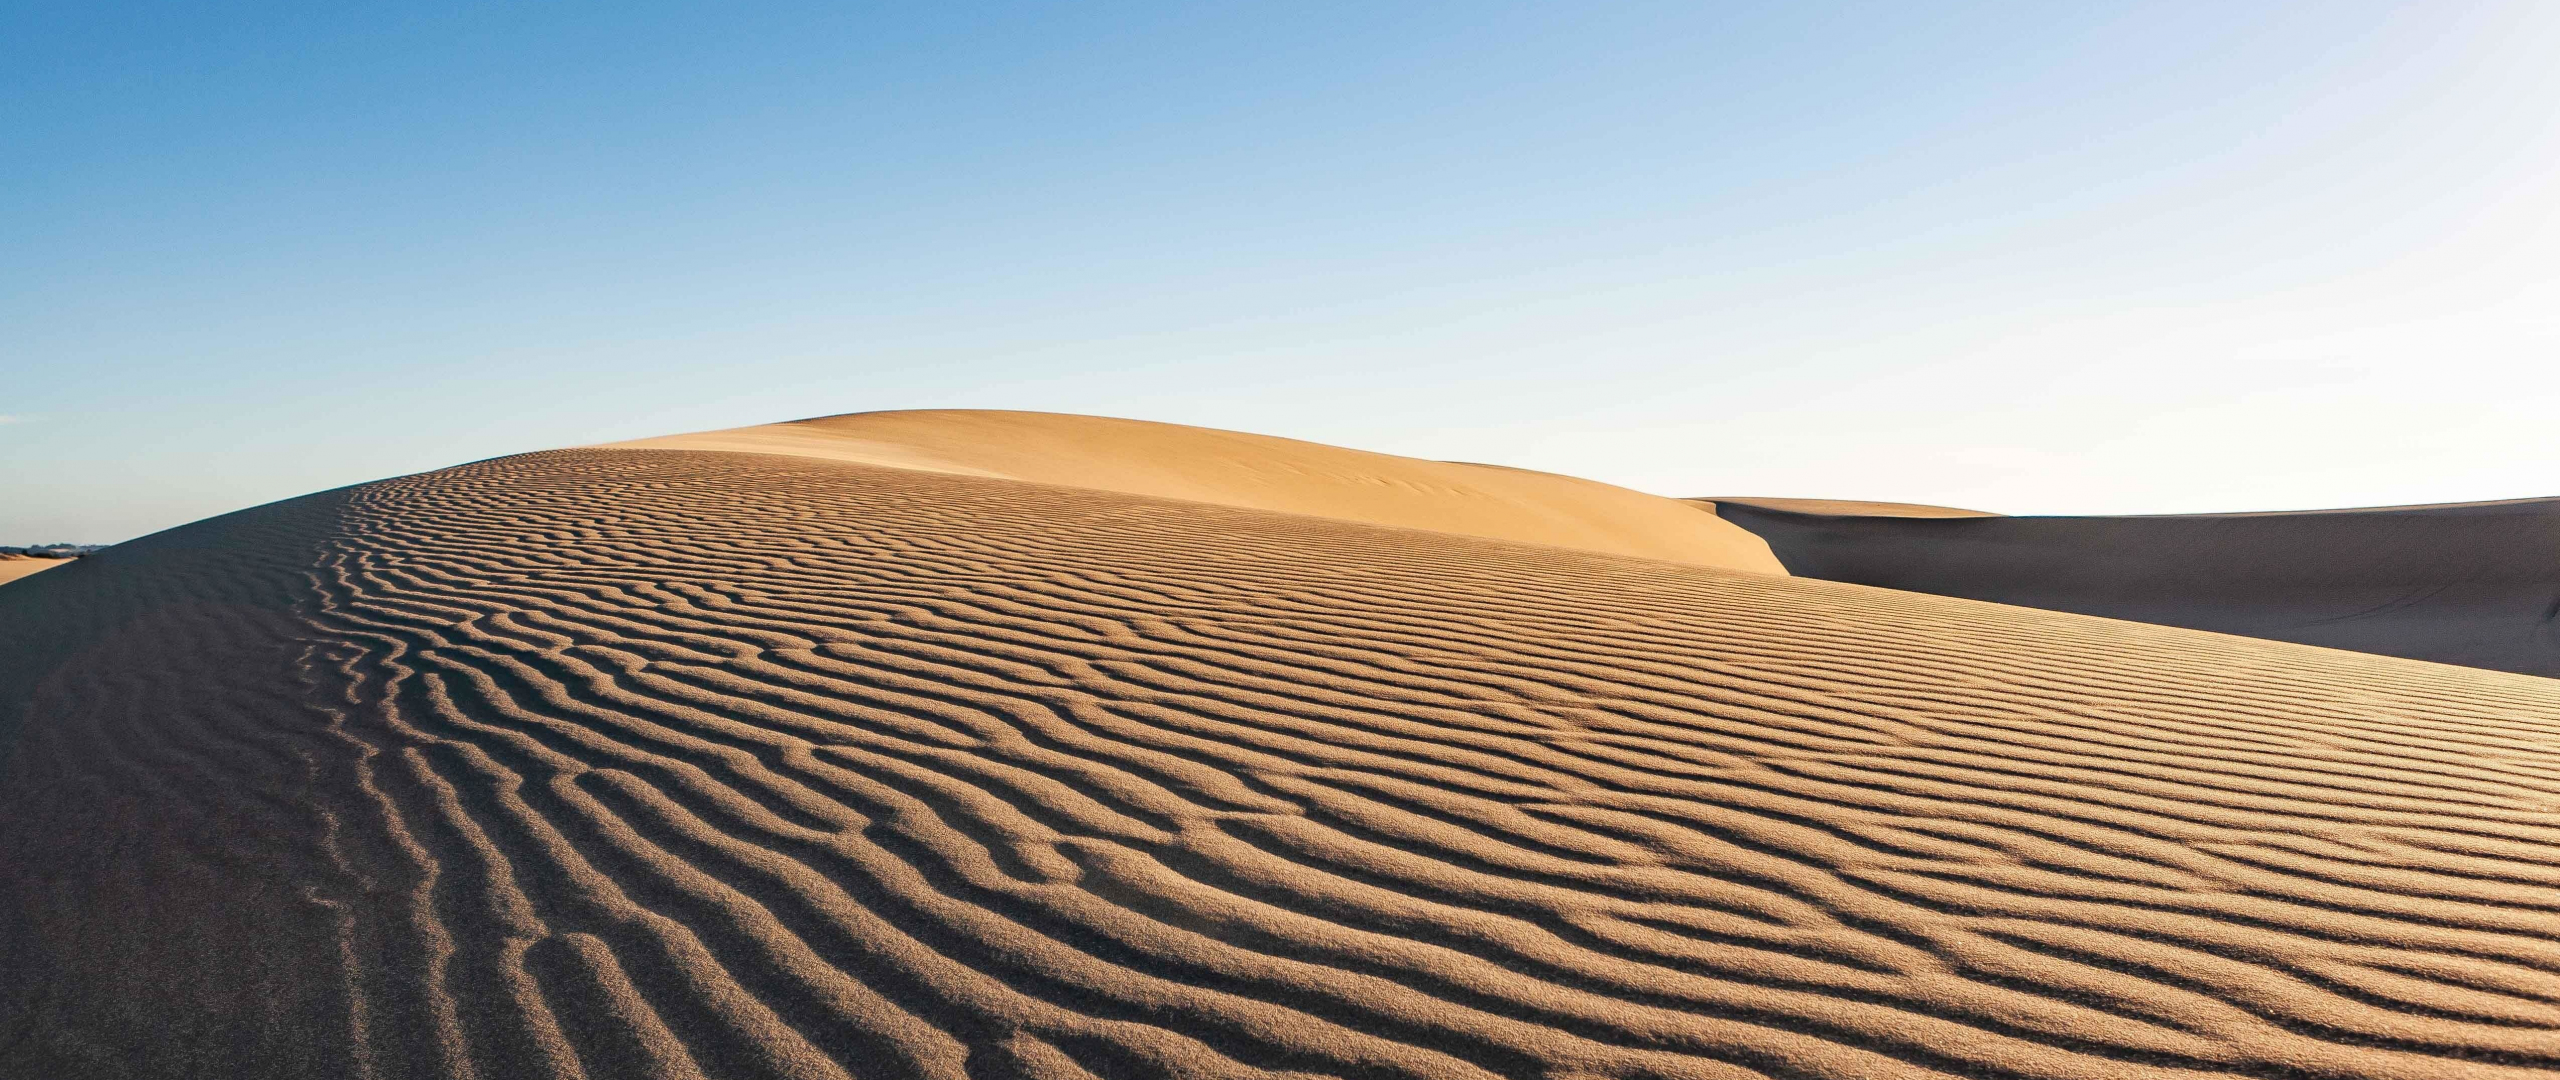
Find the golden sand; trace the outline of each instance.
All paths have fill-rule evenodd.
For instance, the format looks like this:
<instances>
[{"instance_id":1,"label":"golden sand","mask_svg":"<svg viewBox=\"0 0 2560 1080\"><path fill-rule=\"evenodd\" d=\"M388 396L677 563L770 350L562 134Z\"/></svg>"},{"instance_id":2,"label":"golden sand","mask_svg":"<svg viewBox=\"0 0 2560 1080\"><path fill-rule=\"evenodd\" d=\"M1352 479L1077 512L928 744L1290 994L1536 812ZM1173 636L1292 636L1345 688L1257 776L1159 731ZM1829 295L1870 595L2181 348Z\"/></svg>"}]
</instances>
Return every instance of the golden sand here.
<instances>
[{"instance_id":1,"label":"golden sand","mask_svg":"<svg viewBox=\"0 0 2560 1080\"><path fill-rule=\"evenodd\" d=\"M0 1074L29 1077L2035 1077L2549 1077L2560 1064L2560 681L1433 529L877 462L695 449L588 449L523 455L314 495L151 536L0 592Z\"/></svg>"}]
</instances>

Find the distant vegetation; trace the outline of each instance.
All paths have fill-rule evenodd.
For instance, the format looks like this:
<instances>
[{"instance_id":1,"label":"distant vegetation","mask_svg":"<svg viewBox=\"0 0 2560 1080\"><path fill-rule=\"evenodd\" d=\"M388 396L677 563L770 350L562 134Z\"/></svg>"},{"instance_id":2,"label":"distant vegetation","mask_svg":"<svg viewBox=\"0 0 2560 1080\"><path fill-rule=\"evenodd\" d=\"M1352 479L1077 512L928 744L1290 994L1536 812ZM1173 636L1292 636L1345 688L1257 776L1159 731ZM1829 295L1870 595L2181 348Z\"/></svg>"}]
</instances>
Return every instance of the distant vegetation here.
<instances>
[{"instance_id":1,"label":"distant vegetation","mask_svg":"<svg viewBox=\"0 0 2560 1080\"><path fill-rule=\"evenodd\" d=\"M107 545L57 544L47 544L20 547L0 546L0 558L11 557L24 557L58 559L77 558L103 550Z\"/></svg>"}]
</instances>

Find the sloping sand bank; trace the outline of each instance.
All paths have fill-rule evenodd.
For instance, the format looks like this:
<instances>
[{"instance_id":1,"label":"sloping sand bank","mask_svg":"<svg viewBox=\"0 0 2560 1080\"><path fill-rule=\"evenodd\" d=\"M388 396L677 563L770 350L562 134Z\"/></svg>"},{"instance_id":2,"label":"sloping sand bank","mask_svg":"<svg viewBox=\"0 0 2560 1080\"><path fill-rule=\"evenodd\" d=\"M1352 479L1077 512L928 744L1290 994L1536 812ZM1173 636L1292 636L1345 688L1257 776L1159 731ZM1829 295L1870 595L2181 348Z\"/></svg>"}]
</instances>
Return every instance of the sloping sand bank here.
<instances>
[{"instance_id":1,"label":"sloping sand bank","mask_svg":"<svg viewBox=\"0 0 2560 1080\"><path fill-rule=\"evenodd\" d=\"M71 560L58 559L0 556L0 585L66 564Z\"/></svg>"},{"instance_id":2,"label":"sloping sand bank","mask_svg":"<svg viewBox=\"0 0 2560 1080\"><path fill-rule=\"evenodd\" d=\"M1946 518L2001 516L1989 512L1931 505L1891 502L1823 499L1714 497L1684 500L1714 507L1721 504L1737 503L1762 508L1809 514L1881 517Z\"/></svg>"},{"instance_id":3,"label":"sloping sand bank","mask_svg":"<svg viewBox=\"0 0 2560 1080\"><path fill-rule=\"evenodd\" d=\"M0 1073L28 1077L2056 1077L2548 1077L2560 1064L2560 682L1918 595L1020 482L768 455L585 450L520 456L306 497L134 541L0 592Z\"/></svg>"},{"instance_id":4,"label":"sloping sand bank","mask_svg":"<svg viewBox=\"0 0 2560 1080\"><path fill-rule=\"evenodd\" d=\"M1791 572L1804 576L2546 676L2560 676L2560 498L2483 503L2292 513L2135 517L2000 517L1936 518L1798 512L1769 502L1720 501L1718 514L1765 537Z\"/></svg>"},{"instance_id":5,"label":"sloping sand bank","mask_svg":"<svg viewBox=\"0 0 2560 1080\"><path fill-rule=\"evenodd\" d=\"M991 477L1333 518L1775 574L1785 573L1762 539L1682 502L1583 479L1521 469L1407 458L1274 437L1143 421L1020 411L918 410L864 413L634 441L616 447L776 453L954 474Z\"/></svg>"}]
</instances>

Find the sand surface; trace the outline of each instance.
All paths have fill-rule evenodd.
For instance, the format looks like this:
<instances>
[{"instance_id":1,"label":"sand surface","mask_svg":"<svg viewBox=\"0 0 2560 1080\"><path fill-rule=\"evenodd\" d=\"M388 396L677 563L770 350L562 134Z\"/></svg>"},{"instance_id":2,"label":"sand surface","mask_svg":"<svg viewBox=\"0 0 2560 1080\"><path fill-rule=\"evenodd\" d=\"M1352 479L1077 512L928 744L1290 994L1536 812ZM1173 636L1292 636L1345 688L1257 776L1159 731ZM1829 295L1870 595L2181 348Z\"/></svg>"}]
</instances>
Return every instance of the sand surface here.
<instances>
[{"instance_id":1,"label":"sand surface","mask_svg":"<svg viewBox=\"0 0 2560 1080\"><path fill-rule=\"evenodd\" d=\"M1282 438L1142 421L1018 411L918 410L864 413L623 443L619 447L776 453L955 474L1009 479L1301 514L1769 573L1785 573L1762 539L1683 502L1582 479L1529 470L1398 457Z\"/></svg>"},{"instance_id":2,"label":"sand surface","mask_svg":"<svg viewBox=\"0 0 2560 1080\"><path fill-rule=\"evenodd\" d=\"M580 450L527 455L314 495L132 541L0 593L0 1077L2035 1077L2549 1077L2560 1064L2560 682L1847 585L940 471L722 452Z\"/></svg>"},{"instance_id":3,"label":"sand surface","mask_svg":"<svg viewBox=\"0 0 2560 1080\"><path fill-rule=\"evenodd\" d=\"M1720 501L1718 515L1765 536L1790 571L1798 575L2547 676L2560 676L2560 498L2332 511L2148 517L2006 517L1938 518L1802 511L1772 500Z\"/></svg>"},{"instance_id":4,"label":"sand surface","mask_svg":"<svg viewBox=\"0 0 2560 1080\"><path fill-rule=\"evenodd\" d=\"M63 565L72 560L0 556L0 585L37 573Z\"/></svg>"},{"instance_id":5,"label":"sand surface","mask_svg":"<svg viewBox=\"0 0 2560 1080\"><path fill-rule=\"evenodd\" d=\"M1723 503L1734 503L1753 507L1809 514L1854 516L1920 518L1960 518L2001 516L1989 512L1930 505L1892 502L1822 499L1738 497L1715 497L1685 500L1712 506Z\"/></svg>"}]
</instances>

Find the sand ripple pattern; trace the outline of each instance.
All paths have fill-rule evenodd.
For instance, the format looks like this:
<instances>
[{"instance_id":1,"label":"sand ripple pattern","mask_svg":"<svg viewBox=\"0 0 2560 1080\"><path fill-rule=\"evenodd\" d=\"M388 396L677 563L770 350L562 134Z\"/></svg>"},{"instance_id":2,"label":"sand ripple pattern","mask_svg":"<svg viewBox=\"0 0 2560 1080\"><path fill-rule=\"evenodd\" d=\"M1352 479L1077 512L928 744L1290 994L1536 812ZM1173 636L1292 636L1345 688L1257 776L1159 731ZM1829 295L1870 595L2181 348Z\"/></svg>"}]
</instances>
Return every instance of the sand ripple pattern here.
<instances>
[{"instance_id":1,"label":"sand ripple pattern","mask_svg":"<svg viewBox=\"0 0 2560 1080\"><path fill-rule=\"evenodd\" d=\"M1875 590L997 481L737 454L575 450L495 460L251 512L0 593L0 628L80 603L115 615L113 647L59 648L0 689L29 701L0 784L0 902L26 915L0 960L0 1074L729 1077L2549 1077L2560 1067L2560 682ZM181 849L221 860L220 889L156 883ZM48 840L89 828L142 861Z\"/></svg>"}]
</instances>

